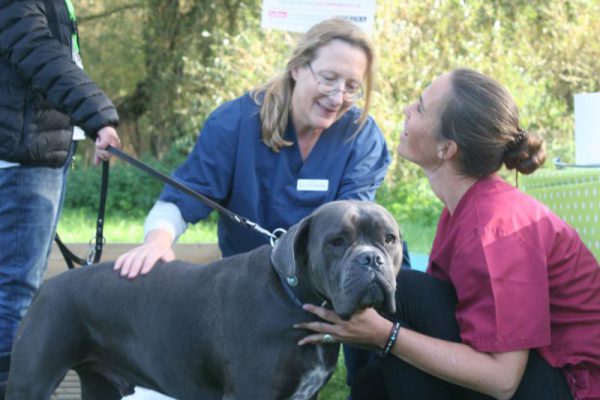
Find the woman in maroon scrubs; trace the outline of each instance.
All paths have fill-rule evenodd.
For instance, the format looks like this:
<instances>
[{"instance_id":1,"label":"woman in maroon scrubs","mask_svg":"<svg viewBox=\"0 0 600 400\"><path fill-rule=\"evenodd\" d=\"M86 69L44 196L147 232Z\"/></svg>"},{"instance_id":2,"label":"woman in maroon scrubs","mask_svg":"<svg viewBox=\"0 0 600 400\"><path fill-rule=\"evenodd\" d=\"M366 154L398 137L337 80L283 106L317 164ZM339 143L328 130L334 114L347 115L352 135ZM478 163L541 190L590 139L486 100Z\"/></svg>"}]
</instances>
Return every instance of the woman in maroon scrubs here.
<instances>
[{"instance_id":1,"label":"woman in maroon scrubs","mask_svg":"<svg viewBox=\"0 0 600 400\"><path fill-rule=\"evenodd\" d=\"M503 166L527 174L536 170L546 159L542 140L520 127L518 110L508 91L492 79L472 70L460 69L440 76L425 90L417 101L404 109L406 119L398 150L399 155L421 167L428 178L433 191L445 206L439 222L426 275L415 271L402 271L398 277L397 314L386 318L369 309L358 312L350 321L342 321L332 311L309 305L304 308L325 320L296 326L313 331L298 344L303 345L333 340L376 347L382 350L382 358L359 372L352 389L352 399L478 399L482 398L515 399L600 399L600 268L597 260L582 242L576 231L539 202L502 180L496 173Z\"/></svg>"}]
</instances>

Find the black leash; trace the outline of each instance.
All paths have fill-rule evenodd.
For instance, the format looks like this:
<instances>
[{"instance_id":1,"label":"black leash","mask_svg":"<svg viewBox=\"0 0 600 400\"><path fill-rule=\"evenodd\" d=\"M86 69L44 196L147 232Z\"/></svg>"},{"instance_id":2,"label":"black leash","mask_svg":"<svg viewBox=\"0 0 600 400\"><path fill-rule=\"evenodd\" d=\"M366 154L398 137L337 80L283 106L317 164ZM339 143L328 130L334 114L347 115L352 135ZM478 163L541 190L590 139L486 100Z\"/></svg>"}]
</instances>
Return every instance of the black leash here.
<instances>
[{"instance_id":1,"label":"black leash","mask_svg":"<svg viewBox=\"0 0 600 400\"><path fill-rule=\"evenodd\" d=\"M98 215L96 225L96 230L94 242L90 241L90 253L86 259L82 259L69 250L59 237L57 232L54 239L62 254L69 269L75 268L75 264L82 266L99 262L102 254L102 251L105 240L103 236L103 231L105 210L108 186L109 174L109 161L103 161L102 166L102 173L101 188Z\"/></svg>"},{"instance_id":2,"label":"black leash","mask_svg":"<svg viewBox=\"0 0 600 400\"><path fill-rule=\"evenodd\" d=\"M184 184L161 172L143 163L124 152L116 148L110 146L105 149L112 154L150 175L178 189L204 203L213 209L228 217L234 221L269 237L272 246L278 238L286 230L279 228L270 232L256 223L251 221L232 212L205 196L195 191ZM99 209L96 227L96 232L94 243L90 242L90 253L86 259L82 259L69 250L59 237L58 233L55 234L55 240L67 264L69 269L75 268L75 264L82 266L99 262L101 257L103 246L105 242L103 235L104 217L108 186L109 168L109 161L103 161L103 167Z\"/></svg>"},{"instance_id":3,"label":"black leash","mask_svg":"<svg viewBox=\"0 0 600 400\"><path fill-rule=\"evenodd\" d=\"M205 196L195 191L184 184L165 174L143 163L124 152L114 147L109 146L105 149L112 154L150 175L180 190L205 204L215 210L228 217L234 221L269 237L272 245L285 230L279 228L271 232L263 228L256 223L238 215L227 209Z\"/></svg>"}]
</instances>

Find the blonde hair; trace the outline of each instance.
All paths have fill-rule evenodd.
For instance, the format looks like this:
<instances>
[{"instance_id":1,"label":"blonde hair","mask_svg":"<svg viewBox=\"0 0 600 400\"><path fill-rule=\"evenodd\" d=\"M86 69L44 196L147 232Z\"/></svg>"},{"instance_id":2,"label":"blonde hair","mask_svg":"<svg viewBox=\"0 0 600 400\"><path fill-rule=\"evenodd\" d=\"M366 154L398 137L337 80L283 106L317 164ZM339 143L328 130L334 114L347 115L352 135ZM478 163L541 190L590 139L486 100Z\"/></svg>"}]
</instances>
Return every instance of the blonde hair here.
<instances>
[{"instance_id":1,"label":"blonde hair","mask_svg":"<svg viewBox=\"0 0 600 400\"><path fill-rule=\"evenodd\" d=\"M252 99L261 106L260 110L262 141L276 153L283 147L290 147L292 143L283 139L290 115L292 94L295 82L292 77L292 70L307 65L314 60L317 50L334 40L341 40L355 47L362 49L367 57L367 67L365 79L365 97L363 110L357 121L357 132L363 127L368 116L374 82L374 72L375 54L373 45L368 35L352 22L339 18L333 18L321 22L313 26L301 39L294 50L284 72L277 76L269 82L251 91Z\"/></svg>"}]
</instances>

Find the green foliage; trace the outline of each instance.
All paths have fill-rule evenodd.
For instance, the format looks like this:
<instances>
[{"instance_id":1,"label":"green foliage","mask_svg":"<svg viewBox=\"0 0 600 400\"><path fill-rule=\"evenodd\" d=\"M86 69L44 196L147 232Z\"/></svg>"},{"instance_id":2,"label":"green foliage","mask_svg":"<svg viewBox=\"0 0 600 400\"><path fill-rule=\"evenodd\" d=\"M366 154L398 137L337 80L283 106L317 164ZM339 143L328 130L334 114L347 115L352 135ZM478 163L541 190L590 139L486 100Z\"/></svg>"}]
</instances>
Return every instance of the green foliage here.
<instances>
[{"instance_id":1,"label":"green foliage","mask_svg":"<svg viewBox=\"0 0 600 400\"><path fill-rule=\"evenodd\" d=\"M220 32L211 49L214 56L209 60L201 60L191 55L184 56L184 81L179 89L181 94L177 102L177 113L186 116L188 136L195 137L210 112L224 102L235 98L268 80L284 66L295 42L296 35L284 32L274 31L264 31L260 27L258 18L246 22L246 28L239 34L231 35L225 32Z\"/></svg>"},{"instance_id":2,"label":"green foliage","mask_svg":"<svg viewBox=\"0 0 600 400\"><path fill-rule=\"evenodd\" d=\"M388 183L384 183L377 193L376 201L387 209L395 218L400 223L411 221L417 221L426 226L434 225L438 218L442 209L442 204L433 193L426 178L422 177L415 180L399 185L393 185Z\"/></svg>"},{"instance_id":3,"label":"green foliage","mask_svg":"<svg viewBox=\"0 0 600 400\"><path fill-rule=\"evenodd\" d=\"M350 390L346 383L346 370L342 348L341 347L337 362L337 366L332 377L318 395L318 400L345 400L348 398Z\"/></svg>"},{"instance_id":4,"label":"green foliage","mask_svg":"<svg viewBox=\"0 0 600 400\"><path fill-rule=\"evenodd\" d=\"M467 2L427 0L423 1L394 1L378 2L374 38L379 55L378 66L378 83L371 112L384 132L390 148L395 150L404 121L403 108L417 97L434 77L456 67L469 67L495 77L509 88L520 108L523 128L545 137L550 158L560 157L564 160L572 160L574 155L572 94L579 92L600 90L600 42L587 40L600 35L600 27L593 18L600 10L599 1L558 1L549 3L542 1L493 2L477 0ZM221 41L214 43L212 63L204 63L192 54L187 55L184 71L190 86L181 88L181 112L188 115L190 130L196 132L210 111L216 106L267 80L283 66L296 37L292 34L259 29L258 21L248 21L245 29L234 35L223 34ZM418 168L412 164L396 160L386 180L389 186L404 185L418 178Z\"/></svg>"},{"instance_id":5,"label":"green foliage","mask_svg":"<svg viewBox=\"0 0 600 400\"><path fill-rule=\"evenodd\" d=\"M156 200L163 186L162 182L130 165L115 161L110 168L109 177L109 185L106 208L116 215L122 214L132 217L142 217L146 215ZM88 168L76 159L74 168L69 172L68 185L65 201L64 209L80 209L97 213L100 193L102 168ZM183 151L175 146L160 160L148 155L142 157L141 161L166 174L170 174L177 166L183 162L187 154L187 147Z\"/></svg>"},{"instance_id":6,"label":"green foliage","mask_svg":"<svg viewBox=\"0 0 600 400\"><path fill-rule=\"evenodd\" d=\"M494 76L511 90L520 108L524 127L545 136L551 157L559 156L567 161L573 158L573 93L600 90L600 42L588 39L600 36L600 27L595 18L600 12L599 0L518 1L504 2L444 0L406 1L378 1L374 37L379 55L379 78L372 113L385 133L391 148L395 148L404 117L402 111L405 105L414 100L436 75L460 66L467 66ZM165 0L141 0L125 6L117 0L82 0L77 10L81 17L82 45L90 74L104 86L113 98L122 99L124 140L131 143L136 153L150 148L155 155L162 156L176 139L194 137L211 110L218 105L264 82L284 66L297 35L261 29L259 19L260 2L256 0L211 2L200 0L169 2ZM405 181L417 177L417 168L404 166L395 168L393 180ZM133 95L143 95L145 112L132 114L137 120L129 121L131 105L136 99ZM92 18L103 13L108 15L102 18Z\"/></svg>"},{"instance_id":7,"label":"green foliage","mask_svg":"<svg viewBox=\"0 0 600 400\"><path fill-rule=\"evenodd\" d=\"M142 243L144 234L143 227L145 215L132 215L128 213L118 212L113 208L108 208L106 213L103 234L108 244L121 243ZM86 208L66 208L62 214L59 222L58 231L63 242L68 243L87 243L95 235L95 226L97 215L97 210L90 210ZM216 243L217 239L215 221L209 219L189 227L184 235L179 238L178 243Z\"/></svg>"},{"instance_id":8,"label":"green foliage","mask_svg":"<svg viewBox=\"0 0 600 400\"><path fill-rule=\"evenodd\" d=\"M371 113L384 133L390 149L395 149L404 123L403 107L415 100L434 77L457 67L469 67L493 76L508 87L520 109L522 127L543 136L547 142L548 159L558 157L567 162L574 160L573 127L573 93L600 91L600 41L589 38L599 37L600 0L515 1L459 0L379 0L373 35L378 53L378 79ZM175 164L167 159L174 152L182 157L191 147L202 124L215 107L265 82L283 67L297 38L296 34L260 29L260 0L210 2L206 0L171 2L164 0L140 0L125 4L118 0L82 0L77 6L81 20L82 44L89 72L118 102L122 120L120 131L125 147L132 153L156 155L145 159L165 172L170 172ZM391 210L402 225L432 227L441 207L416 166L396 157L377 200ZM162 185L126 167L113 168L109 205L123 212L145 214ZM99 179L97 170L88 171L78 167L72 172L66 207L82 206L96 208ZM502 175L514 179L503 170Z\"/></svg>"},{"instance_id":9,"label":"green foliage","mask_svg":"<svg viewBox=\"0 0 600 400\"><path fill-rule=\"evenodd\" d=\"M135 90L137 82L143 77L140 66L144 65L145 59L142 45L143 41L142 30L145 11L142 3L131 1L128 7L123 5L123 0L79 0L74 2L79 27L82 56L86 72L114 99L118 99Z\"/></svg>"}]
</instances>

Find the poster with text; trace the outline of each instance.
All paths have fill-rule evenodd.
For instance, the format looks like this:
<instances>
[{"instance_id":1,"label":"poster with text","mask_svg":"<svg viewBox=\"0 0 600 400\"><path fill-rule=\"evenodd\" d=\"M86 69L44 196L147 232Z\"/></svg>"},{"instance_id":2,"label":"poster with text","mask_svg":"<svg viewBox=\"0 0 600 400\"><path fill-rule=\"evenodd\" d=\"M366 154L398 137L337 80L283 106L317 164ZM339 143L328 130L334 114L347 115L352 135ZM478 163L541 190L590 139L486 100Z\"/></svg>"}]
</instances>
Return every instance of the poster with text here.
<instances>
[{"instance_id":1,"label":"poster with text","mask_svg":"<svg viewBox=\"0 0 600 400\"><path fill-rule=\"evenodd\" d=\"M305 32L313 25L325 19L336 17L344 18L353 22L360 26L365 32L371 33L373 25L375 13L375 0L263 0L262 15L262 27L301 33Z\"/></svg>"}]
</instances>

